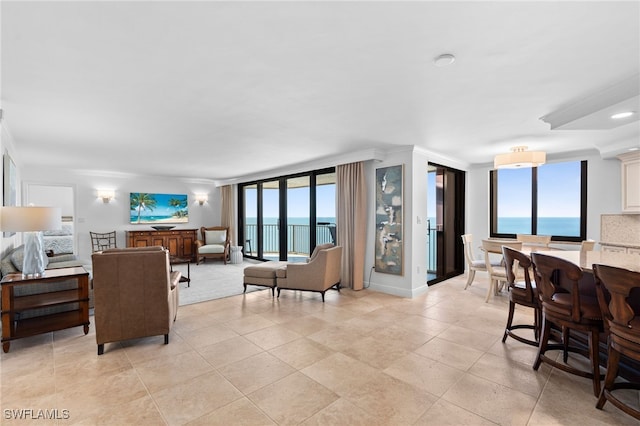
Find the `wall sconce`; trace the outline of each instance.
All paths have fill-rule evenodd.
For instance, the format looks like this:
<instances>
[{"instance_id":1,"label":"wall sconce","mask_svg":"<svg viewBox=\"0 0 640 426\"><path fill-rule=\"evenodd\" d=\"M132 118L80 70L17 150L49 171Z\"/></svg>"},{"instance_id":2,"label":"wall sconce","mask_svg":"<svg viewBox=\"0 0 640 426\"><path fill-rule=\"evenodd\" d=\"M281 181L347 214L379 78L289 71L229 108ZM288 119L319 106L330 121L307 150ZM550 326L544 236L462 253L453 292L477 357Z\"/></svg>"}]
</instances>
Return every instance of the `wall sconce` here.
<instances>
[{"instance_id":1,"label":"wall sconce","mask_svg":"<svg viewBox=\"0 0 640 426\"><path fill-rule=\"evenodd\" d=\"M108 203L115 197L115 193L114 190L100 189L98 191L98 197L102 199L103 203Z\"/></svg>"},{"instance_id":2,"label":"wall sconce","mask_svg":"<svg viewBox=\"0 0 640 426\"><path fill-rule=\"evenodd\" d=\"M199 205L201 206L206 202L208 201L208 195L206 194L195 194L195 198Z\"/></svg>"}]
</instances>

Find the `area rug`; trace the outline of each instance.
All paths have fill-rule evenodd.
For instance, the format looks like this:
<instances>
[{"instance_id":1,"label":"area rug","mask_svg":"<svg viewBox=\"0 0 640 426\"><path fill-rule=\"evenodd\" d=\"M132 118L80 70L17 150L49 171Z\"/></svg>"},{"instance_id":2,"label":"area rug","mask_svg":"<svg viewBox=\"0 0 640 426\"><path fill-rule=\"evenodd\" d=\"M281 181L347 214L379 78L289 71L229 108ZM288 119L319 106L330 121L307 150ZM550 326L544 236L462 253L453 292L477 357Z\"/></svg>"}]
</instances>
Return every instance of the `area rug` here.
<instances>
[{"instance_id":1,"label":"area rug","mask_svg":"<svg viewBox=\"0 0 640 426\"><path fill-rule=\"evenodd\" d=\"M245 259L241 264L230 264L224 265L221 261L215 260L209 260L204 263L197 265L193 263L189 265L189 275L191 279L189 287L186 282L180 283L179 305L185 305L242 294L244 289L243 284L243 272L245 267L259 262ZM185 276L187 275L187 264L173 265L174 270L179 271ZM265 287L248 286L247 292L265 290Z\"/></svg>"}]
</instances>

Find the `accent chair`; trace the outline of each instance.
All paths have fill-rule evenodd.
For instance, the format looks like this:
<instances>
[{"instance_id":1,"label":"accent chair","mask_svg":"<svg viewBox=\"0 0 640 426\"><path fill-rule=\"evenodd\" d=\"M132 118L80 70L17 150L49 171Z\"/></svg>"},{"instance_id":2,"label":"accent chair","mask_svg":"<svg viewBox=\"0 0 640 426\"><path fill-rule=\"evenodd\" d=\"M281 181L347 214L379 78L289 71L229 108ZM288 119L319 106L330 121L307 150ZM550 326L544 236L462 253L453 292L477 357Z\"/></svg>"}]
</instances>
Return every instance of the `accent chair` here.
<instances>
[{"instance_id":1,"label":"accent chair","mask_svg":"<svg viewBox=\"0 0 640 426\"><path fill-rule=\"evenodd\" d=\"M150 336L164 335L164 343L168 344L170 330L177 316L179 283L181 272L170 272L169 251L159 246L133 248L112 249L92 254L94 299L94 314L98 355L104 354L104 343L114 342Z\"/></svg>"},{"instance_id":2,"label":"accent chair","mask_svg":"<svg viewBox=\"0 0 640 426\"><path fill-rule=\"evenodd\" d=\"M282 289L296 290L317 292L321 293L323 303L325 292L334 286L339 292L340 288L341 275L342 247L329 244L316 247L307 263L287 263L285 268L276 269L278 298Z\"/></svg>"},{"instance_id":3,"label":"accent chair","mask_svg":"<svg viewBox=\"0 0 640 426\"><path fill-rule=\"evenodd\" d=\"M200 227L201 239L196 241L196 264L198 264L206 259L222 259L225 265L229 259L230 247L229 227L216 226L214 227Z\"/></svg>"}]
</instances>

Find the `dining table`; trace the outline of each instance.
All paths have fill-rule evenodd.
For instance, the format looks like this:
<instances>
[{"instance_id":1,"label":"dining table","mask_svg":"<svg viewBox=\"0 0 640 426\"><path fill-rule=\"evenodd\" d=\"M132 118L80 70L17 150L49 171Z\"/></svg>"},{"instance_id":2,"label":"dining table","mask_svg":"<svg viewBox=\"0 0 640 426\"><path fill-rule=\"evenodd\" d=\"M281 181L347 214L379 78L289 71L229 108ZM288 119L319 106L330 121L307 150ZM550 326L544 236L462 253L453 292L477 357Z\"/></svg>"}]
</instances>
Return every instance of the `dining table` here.
<instances>
[{"instance_id":1,"label":"dining table","mask_svg":"<svg viewBox=\"0 0 640 426\"><path fill-rule=\"evenodd\" d=\"M535 249L528 252L535 251L566 260L579 266L583 272L589 273L593 273L593 264L599 264L627 269L636 272L640 272L640 255L636 254L625 253L604 251L579 251L557 250L549 250Z\"/></svg>"}]
</instances>

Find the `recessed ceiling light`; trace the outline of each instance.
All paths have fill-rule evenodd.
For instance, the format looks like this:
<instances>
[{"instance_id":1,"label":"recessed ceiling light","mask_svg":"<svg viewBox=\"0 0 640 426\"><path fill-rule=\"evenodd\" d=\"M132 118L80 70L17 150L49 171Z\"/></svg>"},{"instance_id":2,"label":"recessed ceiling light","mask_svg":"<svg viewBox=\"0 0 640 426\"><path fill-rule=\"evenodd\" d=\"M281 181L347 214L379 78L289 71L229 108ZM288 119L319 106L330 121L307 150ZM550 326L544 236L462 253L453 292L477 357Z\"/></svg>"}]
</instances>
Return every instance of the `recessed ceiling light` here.
<instances>
[{"instance_id":1,"label":"recessed ceiling light","mask_svg":"<svg viewBox=\"0 0 640 426\"><path fill-rule=\"evenodd\" d=\"M621 119L626 118L631 116L636 112L630 111L625 111L627 112L623 112L615 114L610 117L613 119Z\"/></svg>"},{"instance_id":2,"label":"recessed ceiling light","mask_svg":"<svg viewBox=\"0 0 640 426\"><path fill-rule=\"evenodd\" d=\"M628 148L628 151L636 151L640 150L640 148L636 147L631 147L633 148Z\"/></svg>"},{"instance_id":3,"label":"recessed ceiling light","mask_svg":"<svg viewBox=\"0 0 640 426\"><path fill-rule=\"evenodd\" d=\"M451 54L444 54L440 55L434 59L434 64L438 67L444 67L449 65L455 62L455 56Z\"/></svg>"}]
</instances>

